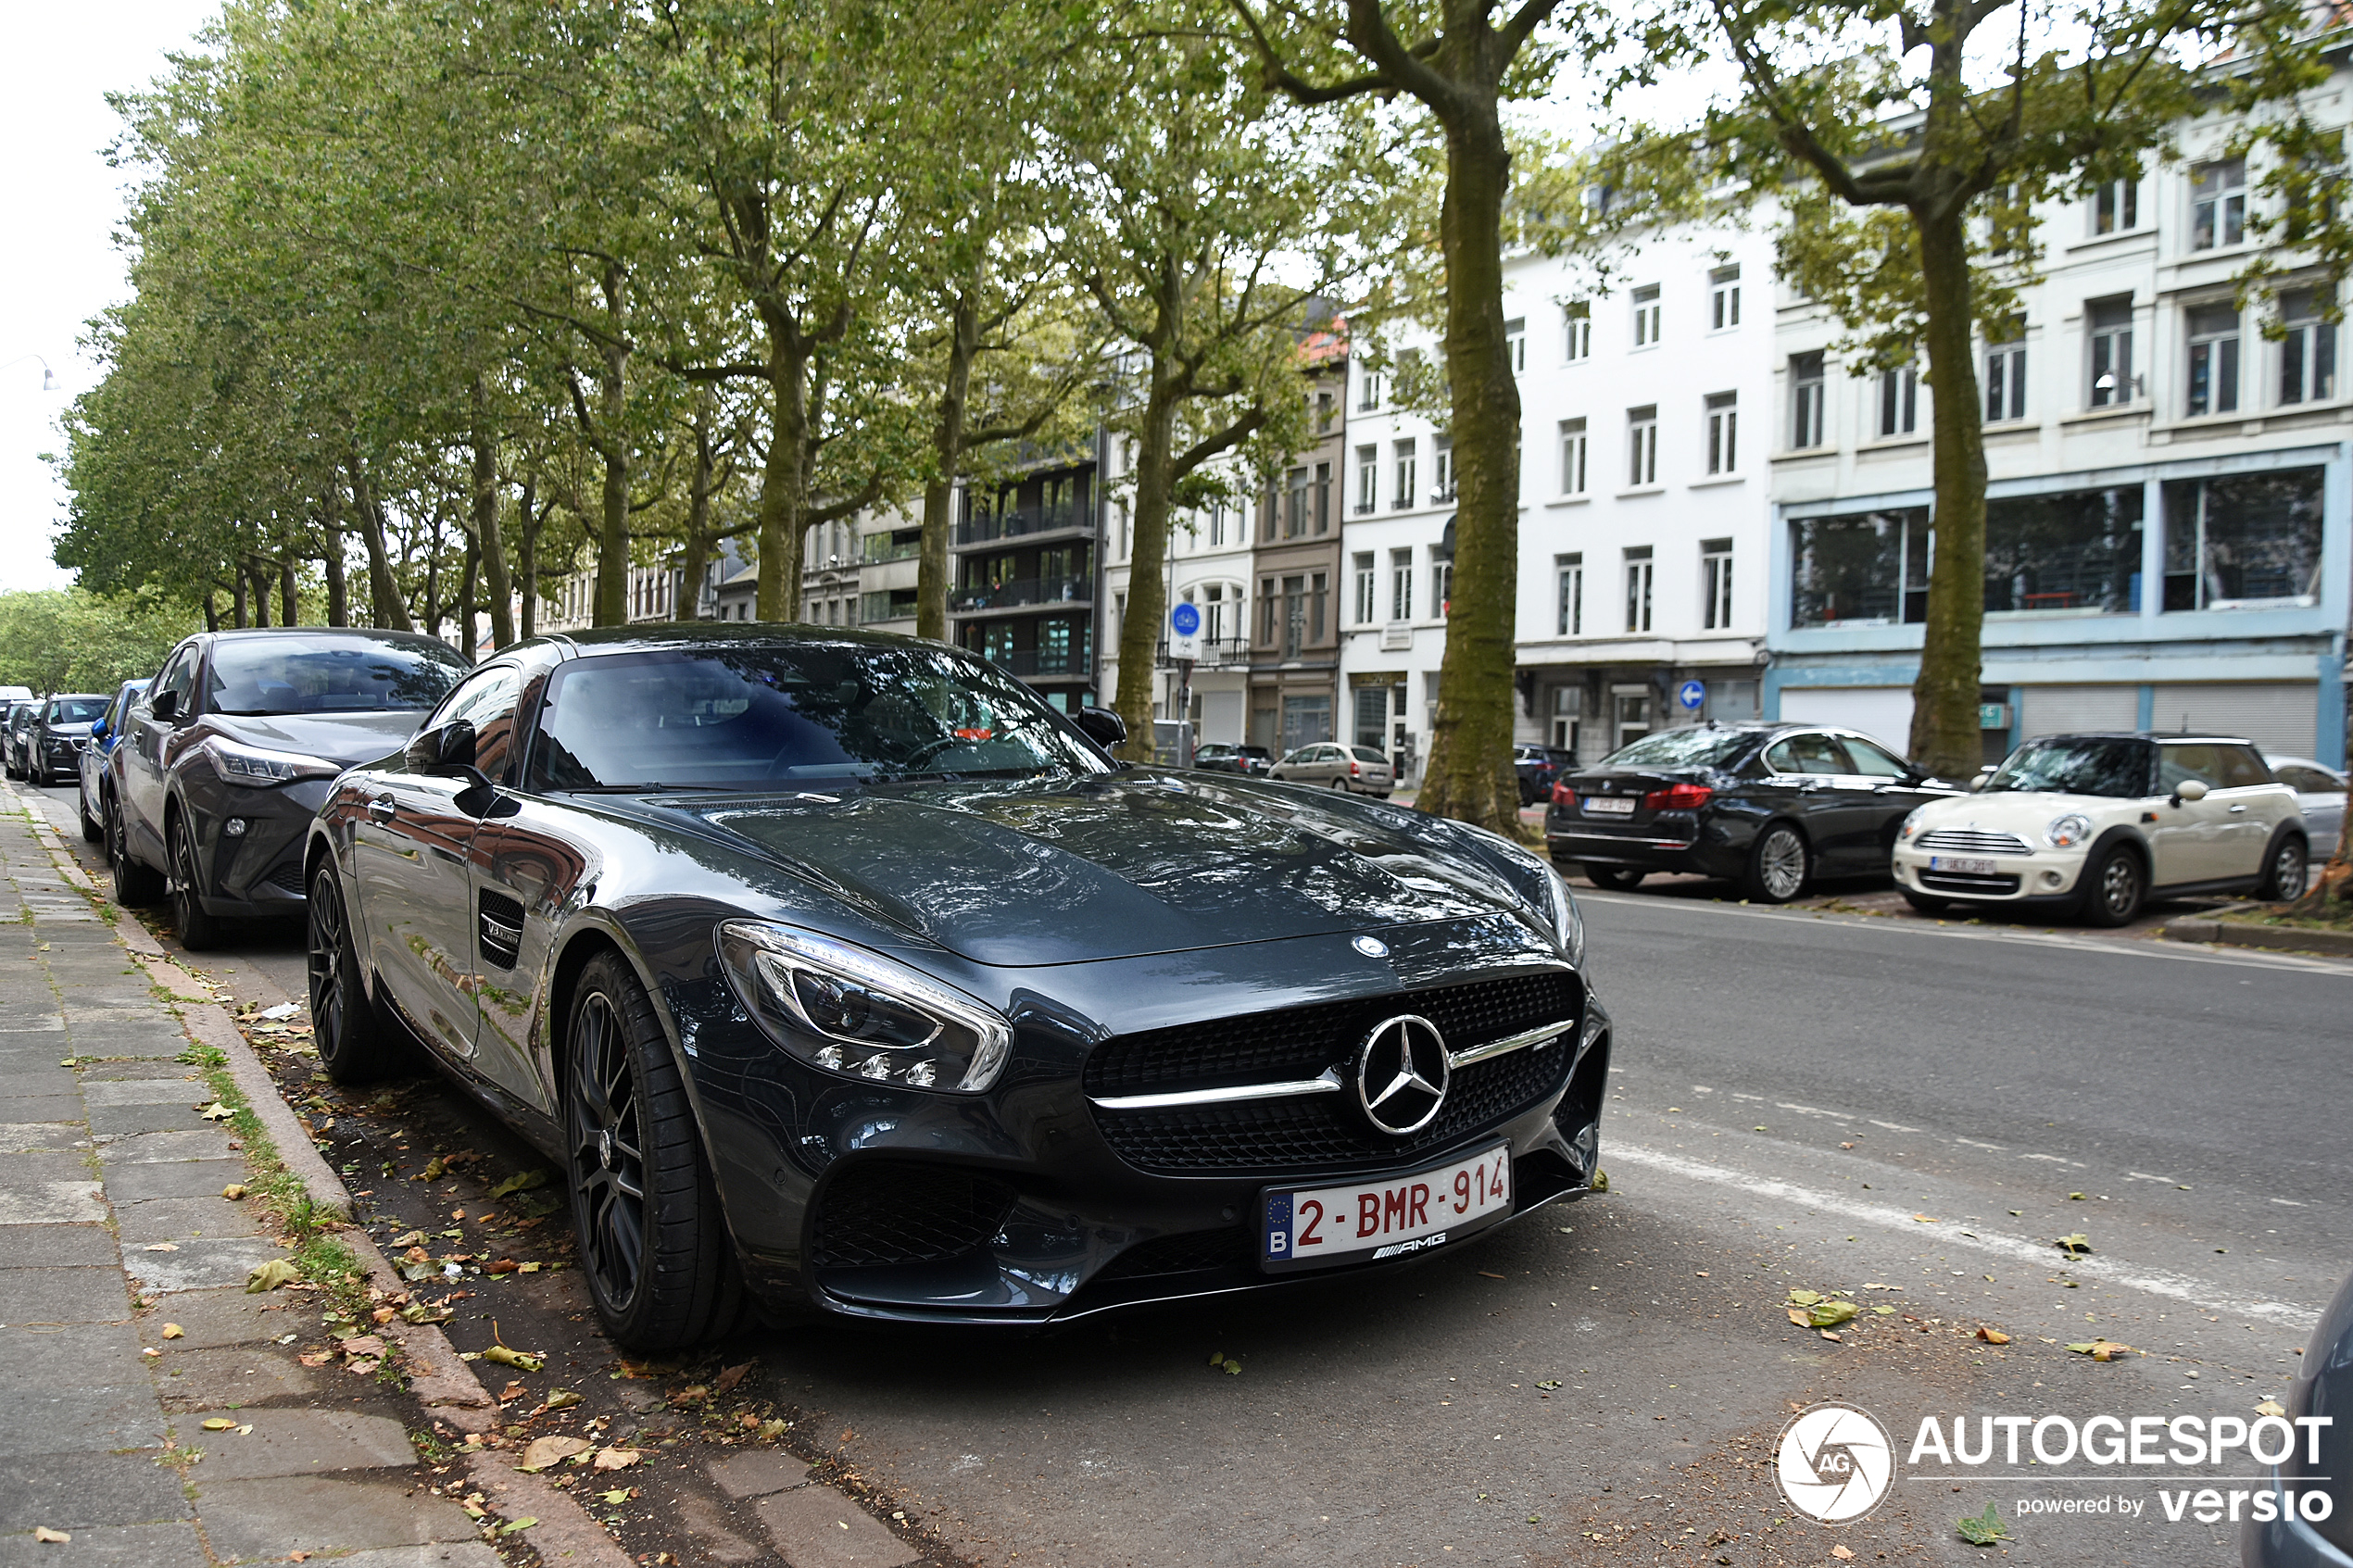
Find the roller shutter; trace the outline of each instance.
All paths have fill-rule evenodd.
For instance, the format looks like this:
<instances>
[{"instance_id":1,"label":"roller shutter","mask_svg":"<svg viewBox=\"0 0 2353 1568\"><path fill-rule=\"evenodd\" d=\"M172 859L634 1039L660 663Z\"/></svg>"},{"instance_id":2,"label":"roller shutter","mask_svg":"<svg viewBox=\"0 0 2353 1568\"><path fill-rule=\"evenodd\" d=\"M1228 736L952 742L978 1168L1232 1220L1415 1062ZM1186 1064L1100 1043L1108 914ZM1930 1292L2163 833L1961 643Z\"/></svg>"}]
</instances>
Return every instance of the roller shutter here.
<instances>
[{"instance_id":1,"label":"roller shutter","mask_svg":"<svg viewBox=\"0 0 2353 1568\"><path fill-rule=\"evenodd\" d=\"M2020 731L2021 738L2069 733L2130 731L2138 729L2138 687L2133 685L2038 685L2014 689L2013 700L2020 704Z\"/></svg>"},{"instance_id":2,"label":"roller shutter","mask_svg":"<svg viewBox=\"0 0 2353 1568\"><path fill-rule=\"evenodd\" d=\"M2315 755L2318 711L2317 683L2247 683L2157 686L2151 725L2158 732L2190 731L2245 737L2268 753L2306 757Z\"/></svg>"}]
</instances>

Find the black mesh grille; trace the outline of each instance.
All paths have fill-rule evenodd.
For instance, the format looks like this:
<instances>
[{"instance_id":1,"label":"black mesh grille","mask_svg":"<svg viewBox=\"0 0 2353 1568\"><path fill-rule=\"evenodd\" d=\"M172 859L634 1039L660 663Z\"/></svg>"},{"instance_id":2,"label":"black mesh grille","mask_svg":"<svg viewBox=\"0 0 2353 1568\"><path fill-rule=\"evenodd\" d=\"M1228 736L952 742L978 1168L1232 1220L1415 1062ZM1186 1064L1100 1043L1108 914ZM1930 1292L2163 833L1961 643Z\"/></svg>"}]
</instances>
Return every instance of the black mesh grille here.
<instances>
[{"instance_id":1,"label":"black mesh grille","mask_svg":"<svg viewBox=\"0 0 2353 1568\"><path fill-rule=\"evenodd\" d=\"M272 868L265 876L264 881L271 885L287 894L299 897L305 895L307 891L302 862L297 859L284 861Z\"/></svg>"},{"instance_id":2,"label":"black mesh grille","mask_svg":"<svg viewBox=\"0 0 2353 1568\"><path fill-rule=\"evenodd\" d=\"M1123 1252L1092 1278L1097 1283L1134 1278L1195 1273L1215 1269L1246 1268L1255 1263L1252 1234L1236 1226L1223 1229L1171 1235L1144 1242Z\"/></svg>"},{"instance_id":3,"label":"black mesh grille","mask_svg":"<svg viewBox=\"0 0 2353 1568\"><path fill-rule=\"evenodd\" d=\"M1311 1078L1351 1057L1376 1023L1403 1011L1428 1017L1454 1049L1485 1043L1539 1025L1579 1017L1580 987L1574 974L1547 971L1146 1032L1114 1038L1091 1052L1085 1072L1086 1090L1091 1098L1179 1091L1261 1082Z\"/></svg>"},{"instance_id":4,"label":"black mesh grille","mask_svg":"<svg viewBox=\"0 0 2353 1568\"><path fill-rule=\"evenodd\" d=\"M1484 1131L1560 1089L1572 1057L1567 1035L1541 1048L1524 1049L1458 1069L1439 1116L1422 1131L1403 1139L1370 1130L1349 1094L1136 1111L1096 1110L1097 1123L1110 1147L1133 1167L1158 1173L1223 1173L1276 1175L1308 1170L1339 1173L1388 1167Z\"/></svg>"},{"instance_id":5,"label":"black mesh grille","mask_svg":"<svg viewBox=\"0 0 2353 1568\"><path fill-rule=\"evenodd\" d=\"M869 1160L845 1170L826 1187L817 1212L812 1255L818 1266L852 1267L945 1261L977 1251L995 1236L1016 1198L1014 1189L1000 1181L951 1167Z\"/></svg>"}]
</instances>

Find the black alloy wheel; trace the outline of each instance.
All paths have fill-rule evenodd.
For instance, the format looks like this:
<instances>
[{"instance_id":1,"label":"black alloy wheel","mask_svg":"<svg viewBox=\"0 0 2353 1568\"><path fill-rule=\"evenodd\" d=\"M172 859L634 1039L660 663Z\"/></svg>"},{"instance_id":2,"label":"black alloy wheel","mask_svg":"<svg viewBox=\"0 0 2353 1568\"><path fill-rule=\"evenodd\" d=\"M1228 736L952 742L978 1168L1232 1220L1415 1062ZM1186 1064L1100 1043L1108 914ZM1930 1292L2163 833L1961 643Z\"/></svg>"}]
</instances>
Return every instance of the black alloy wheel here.
<instances>
[{"instance_id":1,"label":"black alloy wheel","mask_svg":"<svg viewBox=\"0 0 2353 1568\"><path fill-rule=\"evenodd\" d=\"M123 810L118 802L108 813L109 845L114 901L124 908L142 908L154 904L163 894L162 877L131 854Z\"/></svg>"},{"instance_id":2,"label":"black alloy wheel","mask_svg":"<svg viewBox=\"0 0 2353 1568\"><path fill-rule=\"evenodd\" d=\"M2139 914L2146 893L2146 880L2141 859L2132 848L2117 844L2093 861L2085 872L2082 911L2086 922L2100 927L2119 927L2128 923Z\"/></svg>"},{"instance_id":3,"label":"black alloy wheel","mask_svg":"<svg viewBox=\"0 0 2353 1568\"><path fill-rule=\"evenodd\" d=\"M2309 849L2303 839L2290 833L2283 836L2272 846L2262 877L2256 890L2257 898L2271 902L2289 902L2300 897L2306 890L2309 878Z\"/></svg>"},{"instance_id":4,"label":"black alloy wheel","mask_svg":"<svg viewBox=\"0 0 2353 1568\"><path fill-rule=\"evenodd\" d=\"M368 996L333 866L322 861L310 882L307 902L308 993L314 1043L328 1076L342 1084L363 1083L413 1067L415 1053L398 1028L384 1018Z\"/></svg>"},{"instance_id":5,"label":"black alloy wheel","mask_svg":"<svg viewBox=\"0 0 2353 1568\"><path fill-rule=\"evenodd\" d=\"M742 1316L744 1300L732 1247L679 1072L659 1019L634 972L617 953L607 951L589 960L577 982L567 1032L565 1115L568 1173L584 1272L606 1332L622 1346L646 1352L677 1349L730 1331Z\"/></svg>"},{"instance_id":6,"label":"black alloy wheel","mask_svg":"<svg viewBox=\"0 0 2353 1568\"><path fill-rule=\"evenodd\" d=\"M204 910L199 891L200 884L194 836L189 831L184 815L174 815L168 828L168 853L170 870L169 890L172 916L181 946L192 952L214 949L221 945L223 922Z\"/></svg>"},{"instance_id":7,"label":"black alloy wheel","mask_svg":"<svg viewBox=\"0 0 2353 1568\"><path fill-rule=\"evenodd\" d=\"M98 844L105 839L105 828L102 822L92 816L88 809L86 791L77 791L77 813L82 837L86 843Z\"/></svg>"},{"instance_id":8,"label":"black alloy wheel","mask_svg":"<svg viewBox=\"0 0 2353 1568\"><path fill-rule=\"evenodd\" d=\"M1585 876L1598 887L1618 891L1631 891L1642 883L1647 873L1643 871L1588 864L1582 867Z\"/></svg>"},{"instance_id":9,"label":"black alloy wheel","mask_svg":"<svg viewBox=\"0 0 2353 1568\"><path fill-rule=\"evenodd\" d=\"M1811 875L1810 850L1803 834L1793 825L1783 822L1772 824L1758 837L1753 848L1745 879L1747 896L1757 901L1779 904L1793 900L1803 893Z\"/></svg>"}]
</instances>

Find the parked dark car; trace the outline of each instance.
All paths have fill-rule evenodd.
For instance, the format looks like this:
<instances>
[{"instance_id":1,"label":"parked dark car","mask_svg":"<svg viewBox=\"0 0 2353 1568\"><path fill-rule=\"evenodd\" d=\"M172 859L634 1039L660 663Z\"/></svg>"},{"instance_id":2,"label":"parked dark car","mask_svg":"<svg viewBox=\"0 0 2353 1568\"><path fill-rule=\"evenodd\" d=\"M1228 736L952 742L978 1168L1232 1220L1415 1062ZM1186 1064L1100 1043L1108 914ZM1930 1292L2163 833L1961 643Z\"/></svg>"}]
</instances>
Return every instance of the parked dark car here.
<instances>
[{"instance_id":1,"label":"parked dark car","mask_svg":"<svg viewBox=\"0 0 2353 1568\"><path fill-rule=\"evenodd\" d=\"M103 714L90 728L88 741L78 757L78 812L83 838L90 843L107 843L107 815L110 810L110 790L107 774L107 758L124 726L124 720L133 700L145 691L148 682L140 680L123 683Z\"/></svg>"},{"instance_id":2,"label":"parked dark car","mask_svg":"<svg viewBox=\"0 0 2353 1568\"><path fill-rule=\"evenodd\" d=\"M1264 777L1272 768L1274 759L1268 748L1255 746L1213 743L1197 747L1192 764L1196 769Z\"/></svg>"},{"instance_id":3,"label":"parked dark car","mask_svg":"<svg viewBox=\"0 0 2353 1568\"><path fill-rule=\"evenodd\" d=\"M2296 1380L2282 1405L2295 1440L2284 1461L2260 1465L2265 1485L2250 1500L2241 1537L2243 1568L2353 1568L2353 1274L2343 1282L2308 1340ZM2279 1446L2276 1434L2265 1434L2265 1446L2275 1452Z\"/></svg>"},{"instance_id":4,"label":"parked dark car","mask_svg":"<svg viewBox=\"0 0 2353 1568\"><path fill-rule=\"evenodd\" d=\"M1574 770L1574 756L1563 748L1524 744L1514 746L1515 768L1518 780L1520 802L1523 806L1547 799L1553 786L1564 773Z\"/></svg>"},{"instance_id":5,"label":"parked dark car","mask_svg":"<svg viewBox=\"0 0 2353 1568\"><path fill-rule=\"evenodd\" d=\"M101 694L60 694L37 704L34 719L24 743L25 773L32 782L46 787L60 775L74 774L92 723L103 714L110 699Z\"/></svg>"},{"instance_id":6,"label":"parked dark car","mask_svg":"<svg viewBox=\"0 0 2353 1568\"><path fill-rule=\"evenodd\" d=\"M169 895L180 941L194 951L218 945L223 918L299 914L306 897L303 845L311 816L326 796L328 782L347 766L396 750L468 668L447 645L422 634L296 627L199 633L175 647L145 695L132 703L109 759L113 874L116 898L130 907Z\"/></svg>"},{"instance_id":7,"label":"parked dark car","mask_svg":"<svg viewBox=\"0 0 2353 1568\"><path fill-rule=\"evenodd\" d=\"M17 702L9 706L4 724L0 724L0 767L11 780L29 777L30 734L39 717L42 703L35 700Z\"/></svg>"},{"instance_id":8,"label":"parked dark car","mask_svg":"<svg viewBox=\"0 0 2353 1568\"><path fill-rule=\"evenodd\" d=\"M1101 709L1068 718L975 656L905 637L834 629L700 625L532 640L501 652L450 692L404 752L345 774L308 836L310 1006L323 1066L345 1082L395 1068L412 1037L565 1170L588 1294L615 1340L646 1350L725 1332L749 1295L862 1319L1035 1325L1139 1302L1280 1285L1443 1248L1543 1203L1591 1190L1609 1048L1608 1021L1582 980L1582 927L1565 882L1541 859L1491 834L1328 790L1114 762L1120 721Z\"/></svg>"},{"instance_id":9,"label":"parked dark car","mask_svg":"<svg viewBox=\"0 0 2353 1568\"><path fill-rule=\"evenodd\" d=\"M1598 886L1630 889L1651 872L1684 872L1739 882L1752 899L1779 903L1797 897L1815 875L1886 872L1900 823L1915 807L1962 793L1856 731L1818 724L1754 722L1707 725L1655 732L1555 784L1546 815L1547 845L1555 860L1579 862Z\"/></svg>"}]
</instances>

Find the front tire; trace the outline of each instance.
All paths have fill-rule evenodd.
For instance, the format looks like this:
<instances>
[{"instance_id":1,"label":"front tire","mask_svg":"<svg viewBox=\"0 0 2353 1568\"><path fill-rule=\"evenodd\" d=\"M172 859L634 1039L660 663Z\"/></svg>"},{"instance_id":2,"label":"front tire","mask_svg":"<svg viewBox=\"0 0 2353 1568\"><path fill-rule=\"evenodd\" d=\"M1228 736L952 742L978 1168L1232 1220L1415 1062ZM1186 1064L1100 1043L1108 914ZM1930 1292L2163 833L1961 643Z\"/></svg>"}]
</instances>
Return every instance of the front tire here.
<instances>
[{"instance_id":1,"label":"front tire","mask_svg":"<svg viewBox=\"0 0 2353 1568\"><path fill-rule=\"evenodd\" d=\"M310 882L307 902L308 992L314 1041L323 1068L337 1084L359 1084L395 1073L413 1065L414 1051L396 1026L384 1018L368 996L338 882L331 863L322 861Z\"/></svg>"},{"instance_id":2,"label":"front tire","mask_svg":"<svg viewBox=\"0 0 2353 1568\"><path fill-rule=\"evenodd\" d=\"M172 914L181 946L190 951L207 951L221 946L223 922L203 909L195 847L184 816L175 816L169 825L167 842L170 872L169 890Z\"/></svg>"},{"instance_id":3,"label":"front tire","mask_svg":"<svg viewBox=\"0 0 2353 1568\"><path fill-rule=\"evenodd\" d=\"M1794 827L1785 822L1769 825L1752 847L1745 879L1746 890L1752 900L1776 904L1787 903L1802 895L1812 874L1810 849L1804 835Z\"/></svg>"},{"instance_id":4,"label":"front tire","mask_svg":"<svg viewBox=\"0 0 2353 1568\"><path fill-rule=\"evenodd\" d=\"M105 834L104 824L92 817L87 807L86 795L78 795L77 810L82 835L86 843L98 844L104 840Z\"/></svg>"},{"instance_id":5,"label":"front tire","mask_svg":"<svg viewBox=\"0 0 2353 1568\"><path fill-rule=\"evenodd\" d=\"M616 952L590 959L577 984L567 1031L565 1114L568 1173L584 1274L602 1324L614 1341L639 1353L675 1350L730 1331L741 1317L743 1301L732 1245L677 1066L649 999L635 973Z\"/></svg>"},{"instance_id":6,"label":"front tire","mask_svg":"<svg viewBox=\"0 0 2353 1568\"><path fill-rule=\"evenodd\" d=\"M2120 845L2112 847L2087 868L2082 910L2084 921L2091 925L2111 928L2126 925L2139 914L2146 895L2146 879L2141 859L2133 850Z\"/></svg>"},{"instance_id":7,"label":"front tire","mask_svg":"<svg viewBox=\"0 0 2353 1568\"><path fill-rule=\"evenodd\" d=\"M1581 868L1586 877L1598 887L1617 891L1631 891L1639 885L1646 875L1646 872L1585 863Z\"/></svg>"},{"instance_id":8,"label":"front tire","mask_svg":"<svg viewBox=\"0 0 2353 1568\"><path fill-rule=\"evenodd\" d=\"M2289 902L2300 897L2306 890L2309 878L2309 847L2300 836L2289 833L2272 845L2262 877L2256 889L2255 897L2267 902Z\"/></svg>"},{"instance_id":9,"label":"front tire","mask_svg":"<svg viewBox=\"0 0 2353 1568\"><path fill-rule=\"evenodd\" d=\"M112 864L112 881L115 902L125 908L142 908L154 904L163 893L161 875L136 859L131 851L123 811L119 803L107 813L110 832L109 855Z\"/></svg>"}]
</instances>

